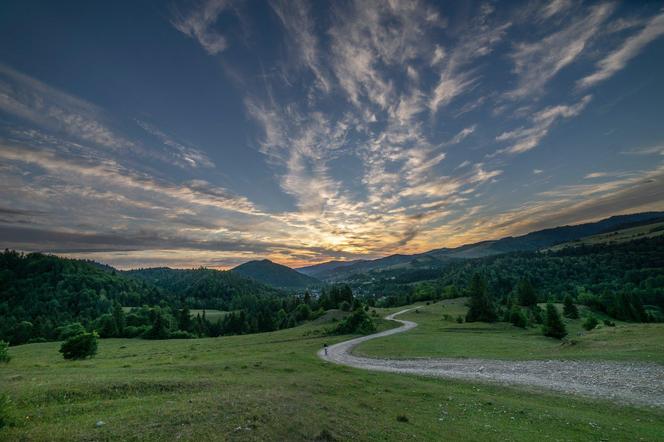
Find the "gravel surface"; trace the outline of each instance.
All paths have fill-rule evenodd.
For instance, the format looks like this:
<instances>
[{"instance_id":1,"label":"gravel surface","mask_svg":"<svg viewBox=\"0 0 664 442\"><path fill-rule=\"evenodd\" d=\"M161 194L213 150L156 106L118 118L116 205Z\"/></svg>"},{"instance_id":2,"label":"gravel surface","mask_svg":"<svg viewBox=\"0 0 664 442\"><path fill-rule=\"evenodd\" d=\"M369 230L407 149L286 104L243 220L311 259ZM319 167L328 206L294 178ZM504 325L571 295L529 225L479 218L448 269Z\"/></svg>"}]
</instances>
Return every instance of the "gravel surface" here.
<instances>
[{"instance_id":1,"label":"gravel surface","mask_svg":"<svg viewBox=\"0 0 664 442\"><path fill-rule=\"evenodd\" d=\"M369 370L400 373L534 387L586 396L613 400L617 402L658 407L664 407L664 366L652 363L596 361L548 360L516 361L479 359L430 358L404 359L377 359L355 356L351 353L353 348L362 342L407 331L417 326L415 322L395 319L395 316L413 309L407 309L387 316L386 319L398 321L402 326L382 332L357 338L330 346L326 356L323 349L318 352L319 358L334 363Z\"/></svg>"}]
</instances>

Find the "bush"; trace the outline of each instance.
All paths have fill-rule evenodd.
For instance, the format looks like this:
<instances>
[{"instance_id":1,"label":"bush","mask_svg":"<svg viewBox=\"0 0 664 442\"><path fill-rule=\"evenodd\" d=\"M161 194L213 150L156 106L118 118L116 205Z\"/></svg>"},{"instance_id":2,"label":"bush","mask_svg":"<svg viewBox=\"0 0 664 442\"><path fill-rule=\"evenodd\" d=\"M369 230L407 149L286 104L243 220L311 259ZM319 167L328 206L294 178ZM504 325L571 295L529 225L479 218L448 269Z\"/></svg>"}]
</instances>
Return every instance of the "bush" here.
<instances>
[{"instance_id":1,"label":"bush","mask_svg":"<svg viewBox=\"0 0 664 442\"><path fill-rule=\"evenodd\" d=\"M147 332L150 328L150 326L126 326L124 329L123 333L124 337L130 338L134 338L142 335Z\"/></svg>"},{"instance_id":2,"label":"bush","mask_svg":"<svg viewBox=\"0 0 664 442\"><path fill-rule=\"evenodd\" d=\"M546 320L543 326L543 333L545 336L552 337L557 339L561 339L568 334L565 327L557 310L553 304L549 303L546 309Z\"/></svg>"},{"instance_id":3,"label":"bush","mask_svg":"<svg viewBox=\"0 0 664 442\"><path fill-rule=\"evenodd\" d=\"M368 334L376 331L375 325L370 317L363 309L357 309L346 318L338 324L335 331L340 334L348 334L353 333Z\"/></svg>"},{"instance_id":4,"label":"bush","mask_svg":"<svg viewBox=\"0 0 664 442\"><path fill-rule=\"evenodd\" d=\"M593 316L591 315L592 316L588 316L588 317L582 325L585 330L590 331L595 328L598 324L599 323L597 319Z\"/></svg>"},{"instance_id":5,"label":"bush","mask_svg":"<svg viewBox=\"0 0 664 442\"><path fill-rule=\"evenodd\" d=\"M63 355L65 359L83 359L94 356L97 351L97 342L98 336L96 332L84 333L71 337L64 342L59 350Z\"/></svg>"},{"instance_id":6,"label":"bush","mask_svg":"<svg viewBox=\"0 0 664 442\"><path fill-rule=\"evenodd\" d=\"M11 356L8 354L8 350L9 344L5 341L0 340L0 363L7 363L11 360Z\"/></svg>"},{"instance_id":7,"label":"bush","mask_svg":"<svg viewBox=\"0 0 664 442\"><path fill-rule=\"evenodd\" d=\"M518 327L522 328L526 328L528 321L526 317L523 313L520 307L514 305L510 311L509 316L509 322Z\"/></svg>"},{"instance_id":8,"label":"bush","mask_svg":"<svg viewBox=\"0 0 664 442\"><path fill-rule=\"evenodd\" d=\"M5 394L0 394L0 429L11 424L13 421L13 404L9 396Z\"/></svg>"},{"instance_id":9,"label":"bush","mask_svg":"<svg viewBox=\"0 0 664 442\"><path fill-rule=\"evenodd\" d=\"M346 302L348 301L344 301L339 304L339 309L343 311L350 311L350 303Z\"/></svg>"},{"instance_id":10,"label":"bush","mask_svg":"<svg viewBox=\"0 0 664 442\"><path fill-rule=\"evenodd\" d=\"M604 319L603 321L604 325L605 325L609 327L615 327L616 323L612 321L607 319Z\"/></svg>"},{"instance_id":11,"label":"bush","mask_svg":"<svg viewBox=\"0 0 664 442\"><path fill-rule=\"evenodd\" d=\"M74 322L59 327L56 329L58 333L58 338L61 340L65 340L69 338L86 332L86 330L83 325L79 322Z\"/></svg>"},{"instance_id":12,"label":"bush","mask_svg":"<svg viewBox=\"0 0 664 442\"><path fill-rule=\"evenodd\" d=\"M457 315L456 322L460 324L464 322L463 316L459 315L458 317Z\"/></svg>"},{"instance_id":13,"label":"bush","mask_svg":"<svg viewBox=\"0 0 664 442\"><path fill-rule=\"evenodd\" d=\"M398 415L396 419L399 422L405 423L409 422L409 420L407 416L403 415Z\"/></svg>"},{"instance_id":14,"label":"bush","mask_svg":"<svg viewBox=\"0 0 664 442\"><path fill-rule=\"evenodd\" d=\"M170 334L169 338L172 339L192 339L196 337L196 336L189 332L181 330L178 330L171 333Z\"/></svg>"}]
</instances>

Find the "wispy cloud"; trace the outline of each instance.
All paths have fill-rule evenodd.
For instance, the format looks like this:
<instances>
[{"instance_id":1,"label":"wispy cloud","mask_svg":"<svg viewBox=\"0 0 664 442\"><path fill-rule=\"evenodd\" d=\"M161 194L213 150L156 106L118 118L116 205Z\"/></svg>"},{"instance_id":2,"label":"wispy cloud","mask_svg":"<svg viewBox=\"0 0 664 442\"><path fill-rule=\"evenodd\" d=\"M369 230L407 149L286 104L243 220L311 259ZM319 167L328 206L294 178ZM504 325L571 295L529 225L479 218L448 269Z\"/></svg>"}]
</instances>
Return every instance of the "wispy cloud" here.
<instances>
[{"instance_id":1,"label":"wispy cloud","mask_svg":"<svg viewBox=\"0 0 664 442\"><path fill-rule=\"evenodd\" d=\"M232 0L203 0L193 9L187 12L183 13L176 10L171 23L176 29L189 37L196 39L203 48L211 55L217 54L225 50L228 46L227 38L216 29L215 25L221 13L231 8Z\"/></svg>"},{"instance_id":2,"label":"wispy cloud","mask_svg":"<svg viewBox=\"0 0 664 442\"><path fill-rule=\"evenodd\" d=\"M600 28L615 8L610 4L602 4L592 8L589 12L584 11L580 13L578 17L565 27L550 34L538 41L530 43L519 43L515 45L515 50L511 55L514 65L514 71L518 78L518 87L506 94L508 98L516 99L537 93L542 93L543 88L557 73L577 59L592 38L597 36ZM555 13L565 2L552 2L544 11Z\"/></svg>"},{"instance_id":3,"label":"wispy cloud","mask_svg":"<svg viewBox=\"0 0 664 442\"><path fill-rule=\"evenodd\" d=\"M177 141L171 136L168 135L154 126L146 122L140 120L136 120L137 124L148 133L160 140L164 145L171 149L176 160L176 163L183 166L192 167L213 167L214 165L207 155L199 149L185 145Z\"/></svg>"},{"instance_id":4,"label":"wispy cloud","mask_svg":"<svg viewBox=\"0 0 664 442\"><path fill-rule=\"evenodd\" d=\"M525 152L530 150L537 146L540 142L549 132L552 126L560 119L568 119L579 115L590 101L592 97L586 94L578 103L571 105L560 105L548 107L536 113L530 118L532 125L528 127L522 127L508 132L504 132L496 137L496 141L503 142L505 141L514 142L510 147L495 152L500 153L516 154Z\"/></svg>"},{"instance_id":5,"label":"wispy cloud","mask_svg":"<svg viewBox=\"0 0 664 442\"><path fill-rule=\"evenodd\" d=\"M603 59L597 64L597 69L594 73L579 80L578 85L581 88L586 88L594 85L609 78L626 66L629 61L640 53L644 47L664 34L664 13L660 13L648 21L646 25L641 31L627 39L620 48L613 52Z\"/></svg>"}]
</instances>

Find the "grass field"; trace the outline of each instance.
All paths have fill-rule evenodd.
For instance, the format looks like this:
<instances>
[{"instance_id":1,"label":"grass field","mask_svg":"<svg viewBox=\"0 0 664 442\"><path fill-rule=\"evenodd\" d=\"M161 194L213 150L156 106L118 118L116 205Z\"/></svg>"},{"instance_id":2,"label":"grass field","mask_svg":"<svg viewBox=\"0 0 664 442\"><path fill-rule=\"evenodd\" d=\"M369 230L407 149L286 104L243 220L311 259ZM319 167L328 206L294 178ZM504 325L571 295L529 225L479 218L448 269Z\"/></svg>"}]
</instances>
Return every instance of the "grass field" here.
<instances>
[{"instance_id":1,"label":"grass field","mask_svg":"<svg viewBox=\"0 0 664 442\"><path fill-rule=\"evenodd\" d=\"M580 307L582 317L578 320L564 320L569 333L567 343L543 336L539 327L521 329L506 323L468 323L458 324L455 320L458 315L466 316L465 297L418 307L419 313L409 312L399 317L417 322L419 326L407 333L394 335L384 339L373 340L362 344L355 349L355 354L378 357L404 358L413 357L465 357L511 359L586 359L633 360L664 363L664 324L633 324L616 322L616 327L601 326L587 333L581 326L587 311ZM452 318L446 321L443 314L447 314Z\"/></svg>"},{"instance_id":2,"label":"grass field","mask_svg":"<svg viewBox=\"0 0 664 442\"><path fill-rule=\"evenodd\" d=\"M14 400L13 425L0 430L0 440L211 440L525 440L661 440L664 430L664 411L619 406L608 403L527 390L384 373L373 373L324 363L314 355L324 342L331 343L349 338L320 336L327 324L316 323L272 333L208 339L155 341L118 339L101 340L96 358L73 362L64 361L58 351L59 343L32 344L11 348L12 362L0 366L0 389ZM433 325L441 305L435 305L416 316L422 325L418 333ZM95 422L102 420L105 424L97 428ZM392 326L381 322L381 328Z\"/></svg>"}]
</instances>

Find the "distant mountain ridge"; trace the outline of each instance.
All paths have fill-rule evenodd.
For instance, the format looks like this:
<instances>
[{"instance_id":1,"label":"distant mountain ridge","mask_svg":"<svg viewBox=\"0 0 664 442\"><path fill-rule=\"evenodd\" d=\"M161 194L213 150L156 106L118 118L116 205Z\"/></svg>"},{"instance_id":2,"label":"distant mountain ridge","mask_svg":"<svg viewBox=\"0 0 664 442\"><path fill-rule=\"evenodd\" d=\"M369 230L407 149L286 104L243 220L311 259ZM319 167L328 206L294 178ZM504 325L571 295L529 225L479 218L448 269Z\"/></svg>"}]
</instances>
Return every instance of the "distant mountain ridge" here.
<instances>
[{"instance_id":1,"label":"distant mountain ridge","mask_svg":"<svg viewBox=\"0 0 664 442\"><path fill-rule=\"evenodd\" d=\"M517 251L533 251L552 246L564 242L573 241L588 236L619 229L624 226L639 224L664 218L664 212L645 212L634 214L613 216L596 222L563 226L545 229L514 237L506 237L501 239L484 241L453 248L446 248L434 249L423 253L410 255L396 254L372 260L340 261L333 261L305 267L296 270L304 274L324 280L341 280L350 274L413 264L417 266L429 266L442 265L448 259L479 258L499 254Z\"/></svg>"},{"instance_id":2,"label":"distant mountain ridge","mask_svg":"<svg viewBox=\"0 0 664 442\"><path fill-rule=\"evenodd\" d=\"M240 265L232 269L231 271L238 274L255 280L273 287L295 289L300 289L308 287L320 285L321 281L315 278L299 272L287 266L275 263L267 259L250 261Z\"/></svg>"}]
</instances>

